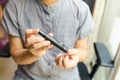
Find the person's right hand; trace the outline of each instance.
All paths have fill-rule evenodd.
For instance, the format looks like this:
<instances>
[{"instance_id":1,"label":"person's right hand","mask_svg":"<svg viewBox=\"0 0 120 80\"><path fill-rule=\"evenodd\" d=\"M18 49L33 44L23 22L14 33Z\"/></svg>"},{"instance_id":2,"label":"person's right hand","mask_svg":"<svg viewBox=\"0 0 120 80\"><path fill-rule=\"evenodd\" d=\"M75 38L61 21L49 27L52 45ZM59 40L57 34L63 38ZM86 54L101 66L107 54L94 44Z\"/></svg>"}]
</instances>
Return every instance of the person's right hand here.
<instances>
[{"instance_id":1,"label":"person's right hand","mask_svg":"<svg viewBox=\"0 0 120 80\"><path fill-rule=\"evenodd\" d=\"M26 44L25 42L26 47L30 52L31 53L35 56L37 56L41 57L41 56L45 55L46 51L54 46L49 42L51 41L45 40L46 39L41 36L37 36L36 34L38 34L39 29L27 29L25 33L26 39ZM53 34L51 33L48 35L53 36Z\"/></svg>"}]
</instances>

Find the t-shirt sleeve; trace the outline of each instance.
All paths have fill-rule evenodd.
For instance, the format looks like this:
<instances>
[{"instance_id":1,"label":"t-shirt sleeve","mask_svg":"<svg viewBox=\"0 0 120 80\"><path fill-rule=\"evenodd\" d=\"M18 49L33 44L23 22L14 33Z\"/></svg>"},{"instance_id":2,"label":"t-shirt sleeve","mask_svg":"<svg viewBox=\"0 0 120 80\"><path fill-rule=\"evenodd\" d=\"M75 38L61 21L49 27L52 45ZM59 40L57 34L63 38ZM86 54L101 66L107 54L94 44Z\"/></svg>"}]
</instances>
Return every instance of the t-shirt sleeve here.
<instances>
[{"instance_id":1,"label":"t-shirt sleeve","mask_svg":"<svg viewBox=\"0 0 120 80\"><path fill-rule=\"evenodd\" d=\"M17 17L17 12L14 2L13 4L13 0L9 0L5 8L4 7L4 11L2 19L2 23L3 27L8 34L19 37L20 36L19 33L19 29L17 21L18 20Z\"/></svg>"},{"instance_id":2,"label":"t-shirt sleeve","mask_svg":"<svg viewBox=\"0 0 120 80\"><path fill-rule=\"evenodd\" d=\"M80 39L84 38L89 36L93 30L94 25L93 22L92 16L89 8L87 4L83 2L81 2L81 4L79 8L79 14L78 12L79 16L78 14L79 22L79 27L77 31L77 38Z\"/></svg>"}]
</instances>

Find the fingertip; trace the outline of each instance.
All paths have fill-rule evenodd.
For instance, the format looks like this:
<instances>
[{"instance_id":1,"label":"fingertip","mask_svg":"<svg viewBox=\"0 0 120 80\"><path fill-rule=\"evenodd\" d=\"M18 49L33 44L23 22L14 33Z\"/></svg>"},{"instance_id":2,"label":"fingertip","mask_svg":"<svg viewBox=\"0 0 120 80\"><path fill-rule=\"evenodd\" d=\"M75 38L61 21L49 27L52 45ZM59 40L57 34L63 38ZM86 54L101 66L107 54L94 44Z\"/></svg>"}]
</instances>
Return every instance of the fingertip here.
<instances>
[{"instance_id":1,"label":"fingertip","mask_svg":"<svg viewBox=\"0 0 120 80\"><path fill-rule=\"evenodd\" d=\"M49 35L53 37L54 36L53 33L48 33Z\"/></svg>"}]
</instances>

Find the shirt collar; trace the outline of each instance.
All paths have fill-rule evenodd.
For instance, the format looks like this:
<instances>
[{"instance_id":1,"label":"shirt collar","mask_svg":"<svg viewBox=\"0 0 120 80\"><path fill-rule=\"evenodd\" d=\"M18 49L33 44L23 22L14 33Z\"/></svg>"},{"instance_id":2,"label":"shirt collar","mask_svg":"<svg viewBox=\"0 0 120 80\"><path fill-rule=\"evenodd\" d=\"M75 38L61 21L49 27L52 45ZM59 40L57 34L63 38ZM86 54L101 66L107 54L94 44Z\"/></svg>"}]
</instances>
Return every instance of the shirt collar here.
<instances>
[{"instance_id":1,"label":"shirt collar","mask_svg":"<svg viewBox=\"0 0 120 80\"><path fill-rule=\"evenodd\" d=\"M58 1L48 6L44 4L41 0L38 0L39 4L43 9L49 13L56 11L62 3L62 0L58 0Z\"/></svg>"}]
</instances>

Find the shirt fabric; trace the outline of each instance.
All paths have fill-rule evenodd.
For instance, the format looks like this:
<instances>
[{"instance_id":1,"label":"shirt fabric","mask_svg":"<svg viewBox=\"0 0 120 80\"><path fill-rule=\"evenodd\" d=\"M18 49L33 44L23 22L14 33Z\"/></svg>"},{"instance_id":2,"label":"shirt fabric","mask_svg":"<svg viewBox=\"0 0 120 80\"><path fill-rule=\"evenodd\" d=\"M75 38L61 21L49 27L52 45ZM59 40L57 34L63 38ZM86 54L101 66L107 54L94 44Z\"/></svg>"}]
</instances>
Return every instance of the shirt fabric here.
<instances>
[{"instance_id":1,"label":"shirt fabric","mask_svg":"<svg viewBox=\"0 0 120 80\"><path fill-rule=\"evenodd\" d=\"M46 33L52 32L54 34L54 38L66 45L69 48L73 48L76 40L84 38L88 36L91 32L93 28L93 23L91 14L89 10L89 7L81 0L59 0L55 3L49 6L46 5L39 0L9 0L4 10L4 13L2 21L4 28L8 33L14 36L21 37L24 46L25 40L25 30L29 28L31 29L35 28L39 28L41 30ZM27 65L18 65L18 68L15 75L14 80L80 80L80 78L77 66L73 68L69 69L63 69L56 66L55 59L56 55L62 52L62 51L55 47L47 51L46 55L38 59L38 60L31 64Z\"/></svg>"}]
</instances>

